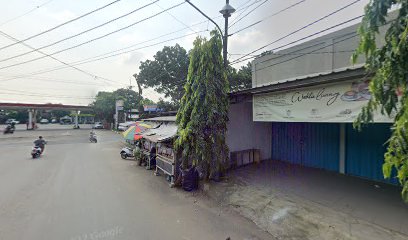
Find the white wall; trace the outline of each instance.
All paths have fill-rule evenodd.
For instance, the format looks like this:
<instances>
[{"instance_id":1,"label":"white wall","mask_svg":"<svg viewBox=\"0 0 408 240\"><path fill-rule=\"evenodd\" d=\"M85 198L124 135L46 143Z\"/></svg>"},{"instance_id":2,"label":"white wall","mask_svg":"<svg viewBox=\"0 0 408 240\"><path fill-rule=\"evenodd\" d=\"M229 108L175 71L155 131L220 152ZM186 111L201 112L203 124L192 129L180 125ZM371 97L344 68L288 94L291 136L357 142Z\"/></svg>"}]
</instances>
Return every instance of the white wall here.
<instances>
[{"instance_id":1,"label":"white wall","mask_svg":"<svg viewBox=\"0 0 408 240\"><path fill-rule=\"evenodd\" d=\"M231 152L236 151L250 149L260 149L261 160L270 159L271 154L272 127L271 123L257 122L253 122L252 113L252 102L243 102L239 103L230 105L229 114L229 122L227 126L228 128L226 139Z\"/></svg>"},{"instance_id":2,"label":"white wall","mask_svg":"<svg viewBox=\"0 0 408 240\"><path fill-rule=\"evenodd\" d=\"M342 70L353 67L351 60L352 53L358 46L360 39L359 35L356 35L359 24L356 24L328 34L300 44L271 54L260 57L254 60L252 64L253 69L252 82L252 87L258 87L273 84L307 76L312 75ZM385 31L388 26L382 26L380 29L380 36L377 36L377 45L382 46L384 42ZM361 56L354 67L360 67L366 60ZM393 19L394 12L391 16Z\"/></svg>"}]
</instances>

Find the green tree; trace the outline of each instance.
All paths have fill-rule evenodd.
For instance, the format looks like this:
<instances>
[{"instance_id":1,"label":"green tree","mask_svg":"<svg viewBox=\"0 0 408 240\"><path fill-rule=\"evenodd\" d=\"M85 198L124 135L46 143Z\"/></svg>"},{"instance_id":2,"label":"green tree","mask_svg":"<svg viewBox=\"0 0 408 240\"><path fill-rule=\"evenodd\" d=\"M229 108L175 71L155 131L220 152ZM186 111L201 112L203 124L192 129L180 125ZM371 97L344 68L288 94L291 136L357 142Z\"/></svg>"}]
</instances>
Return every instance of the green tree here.
<instances>
[{"instance_id":1,"label":"green tree","mask_svg":"<svg viewBox=\"0 0 408 240\"><path fill-rule=\"evenodd\" d=\"M228 96L229 88L226 73L223 67L223 60L221 56L222 45L220 36L217 31L212 31L210 40L198 37L194 42L194 47L191 52L187 80L185 87L185 93L181 100L180 107L177 115L178 133L178 137L175 142L176 149L182 151L183 159L183 168L187 166L187 159L191 159L194 166L200 165L204 167L207 179L215 173L222 171L225 163L228 159L228 148L225 140L226 126L228 119Z\"/></svg>"},{"instance_id":2,"label":"green tree","mask_svg":"<svg viewBox=\"0 0 408 240\"><path fill-rule=\"evenodd\" d=\"M115 106L116 100L124 100L124 109L125 111L133 109L140 109L146 101L151 101L148 99L142 99L139 94L130 88L121 88L111 92L98 92L95 101L90 105L93 107L95 114L98 119L103 119L110 123L114 122L113 121L113 116L115 113Z\"/></svg>"},{"instance_id":3,"label":"green tree","mask_svg":"<svg viewBox=\"0 0 408 240\"><path fill-rule=\"evenodd\" d=\"M165 46L162 50L157 52L154 56L154 60L147 60L141 63L139 69L139 73L134 75L136 78L137 83L145 88L150 87L154 88L157 92L162 93L167 97L170 97L174 103L178 103L183 95L184 91L183 86L186 81L186 78L188 70L189 58L186 50L178 44L174 46Z\"/></svg>"},{"instance_id":4,"label":"green tree","mask_svg":"<svg viewBox=\"0 0 408 240\"><path fill-rule=\"evenodd\" d=\"M176 111L178 108L179 107L175 104L171 102L166 101L163 99L161 97L157 103L157 107L162 110L167 112L168 111Z\"/></svg>"},{"instance_id":5,"label":"green tree","mask_svg":"<svg viewBox=\"0 0 408 240\"><path fill-rule=\"evenodd\" d=\"M113 116L115 112L115 97L113 93L114 92L98 92L95 101L90 105L93 107L96 118L101 120L105 120L110 123L114 122L113 121Z\"/></svg>"},{"instance_id":6,"label":"green tree","mask_svg":"<svg viewBox=\"0 0 408 240\"><path fill-rule=\"evenodd\" d=\"M408 95L407 91L408 69L408 17L407 13L408 7L408 0L371 0L365 8L365 15L359 28L360 39L360 43L356 51L353 56L354 63L361 53L366 57L366 68L373 76L370 83L370 90L373 96L366 106L363 109L355 123L356 127L360 128L362 123L372 122L374 114L377 111L394 118L394 124L392 130L392 134L389 140L383 166L383 173L385 178L391 177L392 169L395 169L400 183L403 187L402 192L403 199L408 202ZM380 39L379 28L385 25L386 31L384 44L379 47L376 43ZM396 4L399 4L395 20L387 18L388 13Z\"/></svg>"},{"instance_id":7,"label":"green tree","mask_svg":"<svg viewBox=\"0 0 408 240\"><path fill-rule=\"evenodd\" d=\"M238 71L234 68L230 67L228 70L228 78L231 90L232 91L236 91L251 88L252 84L252 66L250 62L248 62L247 65L241 67Z\"/></svg>"}]
</instances>

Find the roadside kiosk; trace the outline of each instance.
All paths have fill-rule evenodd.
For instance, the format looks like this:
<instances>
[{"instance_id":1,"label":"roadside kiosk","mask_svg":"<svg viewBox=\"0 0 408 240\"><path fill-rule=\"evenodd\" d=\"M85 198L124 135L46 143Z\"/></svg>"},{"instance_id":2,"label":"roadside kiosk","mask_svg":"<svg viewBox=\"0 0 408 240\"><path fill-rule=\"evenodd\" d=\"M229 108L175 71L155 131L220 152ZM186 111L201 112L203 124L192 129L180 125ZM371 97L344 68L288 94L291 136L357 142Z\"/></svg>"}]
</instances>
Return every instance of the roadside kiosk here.
<instances>
[{"instance_id":1,"label":"roadside kiosk","mask_svg":"<svg viewBox=\"0 0 408 240\"><path fill-rule=\"evenodd\" d=\"M156 150L156 157L155 161L156 165L156 169L155 174L158 175L161 173L165 174L170 182L173 183L178 175L178 173L181 161L180 155L175 152L173 143L177 133L177 126L175 122L175 117L157 117L159 118L147 119L145 121L161 121L158 127L154 129L150 129L143 134L143 138L151 144L155 144Z\"/></svg>"}]
</instances>

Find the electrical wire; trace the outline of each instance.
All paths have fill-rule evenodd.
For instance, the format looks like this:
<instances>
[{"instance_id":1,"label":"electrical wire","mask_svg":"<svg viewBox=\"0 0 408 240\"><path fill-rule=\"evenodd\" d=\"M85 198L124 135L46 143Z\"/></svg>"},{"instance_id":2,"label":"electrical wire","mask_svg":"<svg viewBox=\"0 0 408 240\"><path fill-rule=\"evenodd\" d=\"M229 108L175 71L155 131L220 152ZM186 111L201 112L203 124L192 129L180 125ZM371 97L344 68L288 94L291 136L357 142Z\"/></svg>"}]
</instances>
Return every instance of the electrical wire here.
<instances>
[{"instance_id":1,"label":"electrical wire","mask_svg":"<svg viewBox=\"0 0 408 240\"><path fill-rule=\"evenodd\" d=\"M270 18L288 10L306 1L307 0L301 0L289 6L274 13L266 17L251 24L238 30L233 33L232 33L228 36L231 36L237 33L247 29L256 25Z\"/></svg>"},{"instance_id":2,"label":"electrical wire","mask_svg":"<svg viewBox=\"0 0 408 240\"><path fill-rule=\"evenodd\" d=\"M257 0L251 4L247 4L254 0L248 0L248 1L238 7L236 13L240 11L240 13L235 17L231 20L231 25L235 21L241 16L242 16L243 13L246 13L244 12L250 8L248 7L250 7L255 4L263 0Z\"/></svg>"},{"instance_id":3,"label":"electrical wire","mask_svg":"<svg viewBox=\"0 0 408 240\"><path fill-rule=\"evenodd\" d=\"M247 56L265 48L288 37L293 35L317 23L341 11L361 1L362 0L354 0L354 1L320 18L297 29L296 30L289 33L263 46L252 51L246 55L243 56L233 61L233 63L242 59Z\"/></svg>"},{"instance_id":4,"label":"electrical wire","mask_svg":"<svg viewBox=\"0 0 408 240\"><path fill-rule=\"evenodd\" d=\"M265 4L265 3L269 1L270 0L264 0L264 1L250 11L240 18L232 23L229 27L229 28L233 27L233 26L244 18L246 17L260 7Z\"/></svg>"},{"instance_id":5,"label":"electrical wire","mask_svg":"<svg viewBox=\"0 0 408 240\"><path fill-rule=\"evenodd\" d=\"M351 39L359 35L358 33L354 33L354 34L344 39L338 41L334 41L331 43L324 46L311 51L297 56L292 58L287 59L280 62L269 65L266 66L255 70L256 71L258 71L275 66L286 62L291 61L298 58L302 57L306 55L311 54L315 52L323 49L338 43L343 42L347 40Z\"/></svg>"},{"instance_id":6,"label":"electrical wire","mask_svg":"<svg viewBox=\"0 0 408 240\"><path fill-rule=\"evenodd\" d=\"M195 33L192 33L188 34L169 39L159 42L134 49L123 52L116 53L121 50L116 50L109 53L100 54L100 55L69 63L70 64L74 66L93 62L117 56L135 51L146 48L158 45L167 42L183 38L189 36L197 34ZM0 80L0 82L8 81L20 78L24 78L25 76L29 76L47 73L50 72L62 69L67 68L66 66L61 66L49 69L48 69L41 71L34 72L6 79L4 79ZM206 32L209 30L204 30L197 33ZM114 53L115 54L110 54L110 53ZM125 48L123 49L127 49L129 48Z\"/></svg>"},{"instance_id":7,"label":"electrical wire","mask_svg":"<svg viewBox=\"0 0 408 240\"><path fill-rule=\"evenodd\" d=\"M101 77L99 76L73 66L50 55L39 50L36 51L42 54L49 57L65 65L92 77L95 78L99 78L104 80L106 81L115 82L117 82L103 77ZM24 42L17 39L2 31L0 31L0 34L6 37L11 40L15 41L16 42L21 42L19 43L31 49L33 49L35 48L29 45Z\"/></svg>"},{"instance_id":8,"label":"electrical wire","mask_svg":"<svg viewBox=\"0 0 408 240\"><path fill-rule=\"evenodd\" d=\"M269 51L275 51L294 44L307 39L315 36L333 29L338 27L356 20L361 18L365 15L361 15L350 19L334 25L319 31L306 36L293 41L274 48ZM261 56L258 53L257 55L253 55L249 57L239 60L240 61L235 60L230 64L232 65L245 61ZM250 54L245 54L242 56L247 56Z\"/></svg>"},{"instance_id":9,"label":"electrical wire","mask_svg":"<svg viewBox=\"0 0 408 240\"><path fill-rule=\"evenodd\" d=\"M44 31L26 38L20 41L24 41L24 42L34 38L42 35L46 33L50 32L63 26L78 20L92 14L108 7L112 5L121 1L122 0L116 0L114 1L109 3L103 6L91 11L84 14L75 18L60 24L56 26ZM18 44L20 43L14 43L1 47L0 46L0 50L2 50Z\"/></svg>"},{"instance_id":10,"label":"electrical wire","mask_svg":"<svg viewBox=\"0 0 408 240\"><path fill-rule=\"evenodd\" d=\"M0 22L0 26L2 26L16 20L29 14L50 3L55 0L50 0L48 1L43 3L22 14L5 21L1 23Z\"/></svg>"},{"instance_id":11,"label":"electrical wire","mask_svg":"<svg viewBox=\"0 0 408 240\"><path fill-rule=\"evenodd\" d=\"M180 3L172 6L162 11L150 16L138 21L126 26L116 30L103 35L81 43L55 52L48 54L51 56L79 47L92 42L106 37L113 34L124 30L140 23L155 17L164 13L185 3L186 2L182 2ZM46 56L36 58L32 59L22 62L5 66L4 67L0 67L0 69L4 69L32 62L45 58Z\"/></svg>"},{"instance_id":12,"label":"electrical wire","mask_svg":"<svg viewBox=\"0 0 408 240\"><path fill-rule=\"evenodd\" d=\"M17 58L23 56L27 55L34 52L37 52L42 49L47 48L66 41L84 34L94 30L102 27L120 19L126 17L143 9L158 2L160 0L156 0L155 2L149 3L131 11L125 14L110 20L94 27L90 28L86 30L70 36L51 43L32 50L27 52L16 55L3 59L0 60L0 62L2 62Z\"/></svg>"}]
</instances>

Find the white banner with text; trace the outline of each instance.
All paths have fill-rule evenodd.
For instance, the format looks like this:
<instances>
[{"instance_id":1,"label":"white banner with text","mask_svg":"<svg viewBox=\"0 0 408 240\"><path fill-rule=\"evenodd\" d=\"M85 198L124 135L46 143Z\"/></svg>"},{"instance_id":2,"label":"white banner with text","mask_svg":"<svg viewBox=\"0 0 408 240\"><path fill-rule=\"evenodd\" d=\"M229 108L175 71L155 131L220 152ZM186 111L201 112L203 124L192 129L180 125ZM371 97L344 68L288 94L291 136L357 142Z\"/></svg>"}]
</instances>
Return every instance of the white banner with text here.
<instances>
[{"instance_id":1,"label":"white banner with text","mask_svg":"<svg viewBox=\"0 0 408 240\"><path fill-rule=\"evenodd\" d=\"M261 94L253 96L253 117L254 121L300 122L353 122L371 97L368 87L369 81L363 82L350 82L327 85L323 85L282 92ZM391 118L377 113L374 117L375 122L392 122Z\"/></svg>"}]
</instances>

